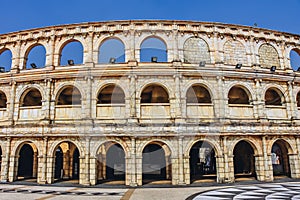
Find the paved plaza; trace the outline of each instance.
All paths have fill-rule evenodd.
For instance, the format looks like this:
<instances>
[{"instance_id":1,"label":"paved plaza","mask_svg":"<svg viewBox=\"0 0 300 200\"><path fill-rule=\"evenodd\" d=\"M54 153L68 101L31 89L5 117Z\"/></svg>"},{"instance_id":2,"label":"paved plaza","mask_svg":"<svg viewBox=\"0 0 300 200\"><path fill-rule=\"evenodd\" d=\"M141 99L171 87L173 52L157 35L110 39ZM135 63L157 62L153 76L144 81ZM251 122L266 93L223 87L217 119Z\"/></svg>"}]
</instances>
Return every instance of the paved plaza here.
<instances>
[{"instance_id":1,"label":"paved plaza","mask_svg":"<svg viewBox=\"0 0 300 200\"><path fill-rule=\"evenodd\" d=\"M279 183L259 183L239 184L223 185L215 184L202 186L176 187L164 187L164 185L147 185L143 187L133 188L125 188L113 186L93 187L62 186L64 185L48 186L32 185L25 182L22 184L0 184L0 199L35 199L39 200L54 199L91 199L114 200L161 200L165 199L180 200L188 199L189 200L208 200L212 199L216 200L237 199L300 199L300 182L285 182L283 181Z\"/></svg>"}]
</instances>

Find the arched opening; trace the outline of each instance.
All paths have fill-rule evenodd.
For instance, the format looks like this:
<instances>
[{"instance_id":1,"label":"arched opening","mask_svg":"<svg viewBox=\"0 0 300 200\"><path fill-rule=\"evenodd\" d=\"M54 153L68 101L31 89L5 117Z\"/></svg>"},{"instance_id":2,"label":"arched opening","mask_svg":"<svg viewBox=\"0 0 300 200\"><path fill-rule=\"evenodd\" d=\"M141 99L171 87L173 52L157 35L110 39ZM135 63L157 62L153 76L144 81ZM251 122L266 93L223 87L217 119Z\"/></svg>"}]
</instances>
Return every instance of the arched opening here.
<instances>
[{"instance_id":1,"label":"arched opening","mask_svg":"<svg viewBox=\"0 0 300 200\"><path fill-rule=\"evenodd\" d=\"M109 85L105 87L99 92L97 104L125 104L125 95L123 91L119 86L113 85Z\"/></svg>"},{"instance_id":2,"label":"arched opening","mask_svg":"<svg viewBox=\"0 0 300 200\"><path fill-rule=\"evenodd\" d=\"M7 107L7 98L5 94L3 93L5 92L0 91L0 109L6 109Z\"/></svg>"},{"instance_id":3,"label":"arched opening","mask_svg":"<svg viewBox=\"0 0 300 200\"><path fill-rule=\"evenodd\" d=\"M37 178L38 160L38 153L35 147L34 149L31 143L30 145L29 143L27 144L23 144L19 151L17 167L17 180L31 179L35 179Z\"/></svg>"},{"instance_id":4,"label":"arched opening","mask_svg":"<svg viewBox=\"0 0 300 200\"><path fill-rule=\"evenodd\" d=\"M125 47L123 43L120 40L116 39L107 39L109 40L105 40L101 45L99 49L98 62L101 63L124 63L125 61Z\"/></svg>"},{"instance_id":5,"label":"arched opening","mask_svg":"<svg viewBox=\"0 0 300 200\"><path fill-rule=\"evenodd\" d=\"M116 143L110 142L108 142L100 146L98 153L97 154L97 172L98 182L100 183L104 183L106 182L110 183L114 182L116 183L125 184L125 174L126 170L125 159L125 152L121 145Z\"/></svg>"},{"instance_id":6,"label":"arched opening","mask_svg":"<svg viewBox=\"0 0 300 200\"><path fill-rule=\"evenodd\" d=\"M78 41L74 40L70 42L69 42L63 46L62 51L61 49L60 61L59 65L61 66L72 65L78 65L83 64L83 47L81 43Z\"/></svg>"},{"instance_id":7,"label":"arched opening","mask_svg":"<svg viewBox=\"0 0 300 200\"><path fill-rule=\"evenodd\" d=\"M283 94L278 90L274 88L270 88L266 91L265 96L265 105L279 106L283 105Z\"/></svg>"},{"instance_id":8,"label":"arched opening","mask_svg":"<svg viewBox=\"0 0 300 200\"><path fill-rule=\"evenodd\" d=\"M0 72L7 72L11 70L12 62L12 54L10 50L9 49L5 49L5 50L0 52L0 67L3 67Z\"/></svg>"},{"instance_id":9,"label":"arched opening","mask_svg":"<svg viewBox=\"0 0 300 200\"><path fill-rule=\"evenodd\" d=\"M250 144L248 142L244 141L241 141L236 144L236 145L233 152L234 171L235 177L236 179L240 178L244 178L249 177L247 178L256 177L255 164L254 150Z\"/></svg>"},{"instance_id":10,"label":"arched opening","mask_svg":"<svg viewBox=\"0 0 300 200\"><path fill-rule=\"evenodd\" d=\"M284 141L280 140L278 140L273 144L271 152L271 158L273 170L273 174L275 178L279 178L288 176L289 178L291 174L290 172L290 168L289 157L288 152L287 145Z\"/></svg>"},{"instance_id":11,"label":"arched opening","mask_svg":"<svg viewBox=\"0 0 300 200\"><path fill-rule=\"evenodd\" d=\"M61 90L57 99L56 105L81 105L81 94L79 90L79 89L74 86L66 86L65 88Z\"/></svg>"},{"instance_id":12,"label":"arched opening","mask_svg":"<svg viewBox=\"0 0 300 200\"><path fill-rule=\"evenodd\" d=\"M41 68L45 66L46 56L46 50L44 46L42 45L37 45L33 47L32 47L25 56L24 65L26 68L27 69Z\"/></svg>"},{"instance_id":13,"label":"arched opening","mask_svg":"<svg viewBox=\"0 0 300 200\"><path fill-rule=\"evenodd\" d=\"M162 87L158 85L149 85L151 86L147 86L142 92L141 99L141 103L169 103L169 96L166 90Z\"/></svg>"},{"instance_id":14,"label":"arched opening","mask_svg":"<svg viewBox=\"0 0 300 200\"><path fill-rule=\"evenodd\" d=\"M228 104L249 104L249 97L247 93L243 88L236 86L235 86L231 88L228 94Z\"/></svg>"},{"instance_id":15,"label":"arched opening","mask_svg":"<svg viewBox=\"0 0 300 200\"><path fill-rule=\"evenodd\" d=\"M41 94L39 90L35 88L31 88L33 89L30 89L23 94L23 96L20 106L22 107L37 106L41 106L42 104L42 98Z\"/></svg>"},{"instance_id":16,"label":"arched opening","mask_svg":"<svg viewBox=\"0 0 300 200\"><path fill-rule=\"evenodd\" d=\"M300 107L300 92L298 92L296 98L297 106L299 110Z\"/></svg>"},{"instance_id":17,"label":"arched opening","mask_svg":"<svg viewBox=\"0 0 300 200\"><path fill-rule=\"evenodd\" d=\"M294 49L292 49L290 53L290 64L293 70L295 71L299 71L300 69L300 49L296 48Z\"/></svg>"},{"instance_id":18,"label":"arched opening","mask_svg":"<svg viewBox=\"0 0 300 200\"><path fill-rule=\"evenodd\" d=\"M187 103L212 103L210 94L208 90L204 87L200 85L193 85L193 86L189 88L186 95L187 101Z\"/></svg>"},{"instance_id":19,"label":"arched opening","mask_svg":"<svg viewBox=\"0 0 300 200\"><path fill-rule=\"evenodd\" d=\"M203 61L209 63L211 62L209 50L209 46L208 45L203 39L195 37L193 37L188 39L187 39L184 44L183 49L184 58L184 62L191 63L196 63L198 64Z\"/></svg>"},{"instance_id":20,"label":"arched opening","mask_svg":"<svg viewBox=\"0 0 300 200\"><path fill-rule=\"evenodd\" d=\"M143 149L142 156L142 179L144 184L157 181L170 179L171 173L170 155L167 155L167 154L161 145L157 144L149 144Z\"/></svg>"},{"instance_id":21,"label":"arched opening","mask_svg":"<svg viewBox=\"0 0 300 200\"><path fill-rule=\"evenodd\" d=\"M55 148L53 154L55 157L55 159L53 159L53 175L54 181L72 181L72 183L78 183L79 178L80 174L80 159L79 161L80 154L78 148L71 142L62 142Z\"/></svg>"},{"instance_id":22,"label":"arched opening","mask_svg":"<svg viewBox=\"0 0 300 200\"><path fill-rule=\"evenodd\" d=\"M190 176L191 182L199 180L207 179L211 179L216 180L216 157L214 149L210 144L204 141L197 141L192 147L189 154L190 170Z\"/></svg>"},{"instance_id":23,"label":"arched opening","mask_svg":"<svg viewBox=\"0 0 300 200\"><path fill-rule=\"evenodd\" d=\"M165 43L160 39L154 37L150 37L143 41L140 47L140 62L166 62L168 61L167 54L167 48Z\"/></svg>"}]
</instances>

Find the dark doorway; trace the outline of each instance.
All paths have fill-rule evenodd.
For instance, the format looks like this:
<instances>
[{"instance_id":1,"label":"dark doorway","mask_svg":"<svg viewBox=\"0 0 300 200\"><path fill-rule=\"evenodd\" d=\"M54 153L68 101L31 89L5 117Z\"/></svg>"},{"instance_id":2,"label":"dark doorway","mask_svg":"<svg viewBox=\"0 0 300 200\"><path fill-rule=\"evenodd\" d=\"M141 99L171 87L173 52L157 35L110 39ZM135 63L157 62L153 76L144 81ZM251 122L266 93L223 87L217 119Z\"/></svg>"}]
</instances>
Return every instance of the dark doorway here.
<instances>
[{"instance_id":1,"label":"dark doorway","mask_svg":"<svg viewBox=\"0 0 300 200\"><path fill-rule=\"evenodd\" d=\"M192 146L189 156L190 156L190 172L191 180L203 179L207 179L210 178L216 179L216 163L215 152L211 145L207 142L199 141Z\"/></svg>"},{"instance_id":2,"label":"dark doorway","mask_svg":"<svg viewBox=\"0 0 300 200\"><path fill-rule=\"evenodd\" d=\"M55 154L55 174L54 178L57 179L62 179L63 177L63 152L61 148L59 147L58 147Z\"/></svg>"},{"instance_id":3,"label":"dark doorway","mask_svg":"<svg viewBox=\"0 0 300 200\"><path fill-rule=\"evenodd\" d=\"M79 155L80 157L79 152L78 148L76 148L73 154L73 168L72 175L72 179L79 179L80 168Z\"/></svg>"},{"instance_id":4,"label":"dark doorway","mask_svg":"<svg viewBox=\"0 0 300 200\"><path fill-rule=\"evenodd\" d=\"M118 144L113 144L108 150L106 156L106 177L107 179L116 180L124 180L125 178L125 153L122 147Z\"/></svg>"},{"instance_id":5,"label":"dark doorway","mask_svg":"<svg viewBox=\"0 0 300 200\"><path fill-rule=\"evenodd\" d=\"M161 146L156 144L149 144L144 148L142 156L142 173L143 179L154 180L165 180L166 178L166 164L165 153Z\"/></svg>"},{"instance_id":6,"label":"dark doorway","mask_svg":"<svg viewBox=\"0 0 300 200\"><path fill-rule=\"evenodd\" d=\"M18 164L18 179L23 179L32 178L33 176L33 166L34 156L34 152L32 148L29 144L24 144L20 150Z\"/></svg>"},{"instance_id":7,"label":"dark doorway","mask_svg":"<svg viewBox=\"0 0 300 200\"><path fill-rule=\"evenodd\" d=\"M273 144L271 153L271 157L273 169L273 175L276 176L286 176L290 177L290 171L289 162L288 151L286 147L283 142L279 141L278 141Z\"/></svg>"},{"instance_id":8,"label":"dark doorway","mask_svg":"<svg viewBox=\"0 0 300 200\"><path fill-rule=\"evenodd\" d=\"M256 176L255 169L255 162L254 151L252 147L248 142L244 141L240 141L235 147L234 150L233 155L234 153L234 173L236 178L247 177L254 177Z\"/></svg>"}]
</instances>

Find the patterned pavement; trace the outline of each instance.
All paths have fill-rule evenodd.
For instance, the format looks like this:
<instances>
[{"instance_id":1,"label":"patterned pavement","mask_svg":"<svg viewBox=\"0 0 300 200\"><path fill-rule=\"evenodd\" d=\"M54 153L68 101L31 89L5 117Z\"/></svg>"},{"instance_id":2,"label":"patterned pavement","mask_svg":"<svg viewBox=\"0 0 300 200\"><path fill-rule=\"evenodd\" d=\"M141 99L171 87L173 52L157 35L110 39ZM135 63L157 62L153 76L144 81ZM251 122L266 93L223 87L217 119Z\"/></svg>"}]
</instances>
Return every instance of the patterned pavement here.
<instances>
[{"instance_id":1,"label":"patterned pavement","mask_svg":"<svg viewBox=\"0 0 300 200\"><path fill-rule=\"evenodd\" d=\"M197 195L193 195L193 198L189 198L187 199L200 200L229 200L234 199L238 200L251 199L270 199L274 200L279 199L277 200L288 199L300 199L300 183L279 183L281 184L267 183L269 184L264 184L248 185L250 186L244 185L217 189L203 192Z\"/></svg>"}]
</instances>

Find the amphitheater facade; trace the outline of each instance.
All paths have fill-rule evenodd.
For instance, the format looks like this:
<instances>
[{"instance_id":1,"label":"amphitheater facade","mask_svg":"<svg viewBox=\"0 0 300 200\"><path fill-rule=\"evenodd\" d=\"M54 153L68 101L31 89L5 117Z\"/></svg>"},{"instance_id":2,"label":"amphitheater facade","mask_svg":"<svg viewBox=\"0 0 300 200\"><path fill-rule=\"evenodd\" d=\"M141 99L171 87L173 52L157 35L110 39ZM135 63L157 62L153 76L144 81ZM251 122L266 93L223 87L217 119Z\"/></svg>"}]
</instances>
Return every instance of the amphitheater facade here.
<instances>
[{"instance_id":1,"label":"amphitheater facade","mask_svg":"<svg viewBox=\"0 0 300 200\"><path fill-rule=\"evenodd\" d=\"M121 180L125 185L136 186L158 180L166 180L175 185L185 185L204 180L213 180L219 183L233 182L245 178L269 181L283 177L300 178L300 85L300 74L290 66L290 51L300 52L300 36L293 34L246 26L188 21L140 20L74 24L48 27L4 34L0 35L0 56L6 52L11 53L11 65L0 74L0 112L1 182L12 182L17 180L28 179L44 184L73 179L84 185L92 185L111 180ZM110 55L108 62L99 62L101 55L110 53L102 51L101 47L111 40L117 41L123 45L121 59ZM82 47L82 62L76 63L72 57L68 59L68 64L63 64L64 48L71 42L78 42ZM31 52L36 46L41 46L45 49L44 66L37 66L32 63L28 63ZM159 44L159 54L151 45ZM112 46L108 50L116 48Z\"/></svg>"}]
</instances>

